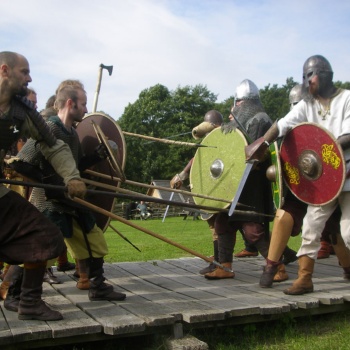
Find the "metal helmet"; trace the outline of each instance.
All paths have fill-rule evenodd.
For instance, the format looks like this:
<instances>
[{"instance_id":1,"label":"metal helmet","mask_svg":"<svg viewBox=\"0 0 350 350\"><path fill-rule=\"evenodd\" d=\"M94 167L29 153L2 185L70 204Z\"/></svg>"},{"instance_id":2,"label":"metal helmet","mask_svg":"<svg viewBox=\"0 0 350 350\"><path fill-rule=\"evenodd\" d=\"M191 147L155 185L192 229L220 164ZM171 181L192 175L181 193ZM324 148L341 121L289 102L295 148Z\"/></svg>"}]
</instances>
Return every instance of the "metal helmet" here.
<instances>
[{"instance_id":1,"label":"metal helmet","mask_svg":"<svg viewBox=\"0 0 350 350\"><path fill-rule=\"evenodd\" d=\"M223 122L224 119L223 118L222 114L216 110L211 110L207 112L204 117L204 121L214 125L220 126Z\"/></svg>"},{"instance_id":2,"label":"metal helmet","mask_svg":"<svg viewBox=\"0 0 350 350\"><path fill-rule=\"evenodd\" d=\"M292 109L297 103L303 99L303 95L304 93L302 84L296 84L291 90L289 94L290 109Z\"/></svg>"},{"instance_id":3,"label":"metal helmet","mask_svg":"<svg viewBox=\"0 0 350 350\"><path fill-rule=\"evenodd\" d=\"M319 76L320 83L323 87L327 86L332 83L333 75L333 71L331 66L328 60L324 57L320 55L315 55L308 58L304 64L303 69L303 82L305 87L308 88L309 86L309 80L315 76Z\"/></svg>"},{"instance_id":4,"label":"metal helmet","mask_svg":"<svg viewBox=\"0 0 350 350\"><path fill-rule=\"evenodd\" d=\"M247 79L245 79L240 83L236 89L235 96L235 105L237 101L244 100L255 100L260 99L259 89L258 88L251 80Z\"/></svg>"}]
</instances>

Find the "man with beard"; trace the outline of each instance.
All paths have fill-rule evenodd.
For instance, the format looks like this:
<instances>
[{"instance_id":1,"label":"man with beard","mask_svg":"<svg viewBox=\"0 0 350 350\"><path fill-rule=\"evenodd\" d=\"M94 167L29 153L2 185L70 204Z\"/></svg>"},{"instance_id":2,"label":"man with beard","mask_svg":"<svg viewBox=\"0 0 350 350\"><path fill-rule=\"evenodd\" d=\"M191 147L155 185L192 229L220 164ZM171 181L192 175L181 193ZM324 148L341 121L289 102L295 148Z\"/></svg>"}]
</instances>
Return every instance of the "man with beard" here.
<instances>
[{"instance_id":1,"label":"man with beard","mask_svg":"<svg viewBox=\"0 0 350 350\"><path fill-rule=\"evenodd\" d=\"M281 208L277 209L274 220L270 241L269 251L265 266L259 282L260 287L265 288L270 288L273 284L273 279L279 264L284 263L286 266L284 249L290 237L299 235L301 231L303 219L307 210L307 204L297 199L289 189L284 189L284 202ZM327 221L321 237L321 248L318 253L317 259L327 257L319 254L325 245L333 247L330 243L332 238L332 243L338 252L344 251L344 243L339 233L340 231L339 222L341 213L338 207ZM300 83L292 88L289 95L290 105L290 110L294 108L304 97L306 91ZM342 259L340 263L343 266L350 266L350 255L341 254ZM344 272L344 277L347 275ZM283 254L283 261L281 257ZM293 260L297 260L297 257Z\"/></svg>"},{"instance_id":2,"label":"man with beard","mask_svg":"<svg viewBox=\"0 0 350 350\"><path fill-rule=\"evenodd\" d=\"M307 59L303 67L303 86L308 90L309 96L297 104L288 114L273 125L263 137L247 147L246 152L247 160L253 159L262 160L269 143L273 142L278 137L284 136L293 126L303 122L311 122L319 124L328 130L337 140L343 150L345 159L349 168L350 152L350 91L336 88L333 83L333 70L328 60L320 55L314 55ZM308 205L307 211L303 221L302 236L302 243L297 255L299 265L298 278L290 288L284 290L284 294L298 295L313 292L312 276L314 268L315 259L320 248L320 238L326 222L339 204L342 213L340 221L341 234L346 246L350 248L350 228L348 224L350 212L350 188L349 169L347 170L347 177L341 193L337 198L322 206ZM350 265L344 266L343 260L347 261L348 251L344 248L335 252L346 275L350 277Z\"/></svg>"},{"instance_id":3,"label":"man with beard","mask_svg":"<svg viewBox=\"0 0 350 350\"><path fill-rule=\"evenodd\" d=\"M41 298L43 278L46 266L46 261L59 255L64 247L63 236L57 227L24 198L4 186L0 186L0 220L1 224L0 239L0 260L12 264L24 264L24 269L19 268L24 277L18 276L19 271L15 271L13 278L21 281L21 291L13 310L18 312L18 318L26 320L62 320L62 315L57 311L50 309ZM41 151L56 171L60 174L68 188L69 195L83 197L87 189L81 180L69 147L55 137L50 131L41 116L35 109L33 103L25 98L28 83L32 81L28 61L24 56L13 52L0 52L0 160L2 165L6 153L13 143L24 137L31 137L36 140Z\"/></svg>"},{"instance_id":4,"label":"man with beard","mask_svg":"<svg viewBox=\"0 0 350 350\"><path fill-rule=\"evenodd\" d=\"M233 251L236 239L236 232L240 230L247 241L255 246L263 257L267 257L269 242L269 224L264 215L244 215L235 213L230 217L225 213L217 213L215 221L215 230L218 236L218 241L219 261L224 268L218 267L212 272L205 274L205 278L212 280L226 278L234 278L235 274L232 270ZM249 141L255 141L269 129L272 124L271 120L265 112L261 102L258 88L251 80L245 79L236 89L234 106L231 111L232 117L230 122L221 126L223 133L231 132L236 128L240 129ZM249 208L254 207L257 212L264 214L273 214L273 208L271 186L267 179L264 175L269 164L269 160L266 160L250 172L239 200L240 203L245 205ZM286 279L285 272L281 270L276 278L280 280Z\"/></svg>"},{"instance_id":5,"label":"man with beard","mask_svg":"<svg viewBox=\"0 0 350 350\"><path fill-rule=\"evenodd\" d=\"M78 261L80 278L77 284L78 289L87 289L90 301L98 301L102 300L117 301L124 300L126 296L124 293L115 292L113 286L105 283L103 264L103 258L109 252L102 230L96 225L95 218L89 210L76 204L57 193L45 191L41 188L34 188L31 197L31 201L40 211L60 228L65 238L65 243L73 258ZM59 139L64 141L70 148L80 171L82 171L106 158L105 146L97 147L96 152L90 155L83 155L78 135L75 129L75 124L81 122L87 110L87 95L80 82L71 80L61 83L62 88L58 89L56 96L55 107L58 111L56 116L49 117L47 123L52 133ZM43 175L44 182L50 184L60 184L61 179L43 157L33 141L29 139L18 155L19 161L13 164L16 170L28 164L39 167Z\"/></svg>"},{"instance_id":6,"label":"man with beard","mask_svg":"<svg viewBox=\"0 0 350 350\"><path fill-rule=\"evenodd\" d=\"M204 138L208 134L213 130L221 126L223 122L223 116L219 111L215 110L209 110L205 115L202 123L193 128L192 132L192 136L196 139ZM215 232L214 225L216 214L201 214L202 219L207 222L212 235L213 247L213 257L216 262L218 261L218 248L217 235ZM190 173L193 161L193 157L181 172L173 177L170 182L170 187L178 189L183 185L183 182L189 178ZM211 263L207 266L199 271L200 275L205 275L206 273L214 271L216 267L215 263Z\"/></svg>"}]
</instances>

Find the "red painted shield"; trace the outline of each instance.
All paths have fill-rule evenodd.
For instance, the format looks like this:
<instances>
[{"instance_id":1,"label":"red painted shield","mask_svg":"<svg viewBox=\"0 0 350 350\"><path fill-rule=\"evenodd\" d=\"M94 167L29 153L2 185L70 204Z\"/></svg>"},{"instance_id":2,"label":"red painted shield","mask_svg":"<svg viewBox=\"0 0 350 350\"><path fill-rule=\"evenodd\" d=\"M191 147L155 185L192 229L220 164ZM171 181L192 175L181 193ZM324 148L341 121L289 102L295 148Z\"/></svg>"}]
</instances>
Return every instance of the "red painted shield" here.
<instances>
[{"instance_id":1,"label":"red painted shield","mask_svg":"<svg viewBox=\"0 0 350 350\"><path fill-rule=\"evenodd\" d=\"M301 123L288 132L282 142L280 152L280 156L282 172L286 184L295 196L302 201L308 204L317 205L324 205L336 198L341 192L345 179L345 164L342 151L333 136L325 129L319 125L311 123Z\"/></svg>"},{"instance_id":2,"label":"red painted shield","mask_svg":"<svg viewBox=\"0 0 350 350\"><path fill-rule=\"evenodd\" d=\"M86 115L82 121L77 126L76 130L78 134L84 154L92 154L100 142L93 125L93 123L97 124L108 140L114 141L117 145L117 152L113 155L120 168L124 170L126 159L126 146L123 133L117 122L110 117L102 113L92 113ZM98 176L94 176L83 174L83 176L97 182L114 186L118 186L121 185L112 178L118 177L108 161L107 160L103 160L91 168L92 171L111 176L110 180ZM115 199L108 196L94 195L90 195L87 199L89 202L99 207L111 212L114 209ZM109 224L110 218L98 213L94 213L97 221L97 225L104 231L106 230ZM104 188L97 188L94 186L95 189L100 189L106 191L109 191ZM90 184L87 188L91 188Z\"/></svg>"}]
</instances>

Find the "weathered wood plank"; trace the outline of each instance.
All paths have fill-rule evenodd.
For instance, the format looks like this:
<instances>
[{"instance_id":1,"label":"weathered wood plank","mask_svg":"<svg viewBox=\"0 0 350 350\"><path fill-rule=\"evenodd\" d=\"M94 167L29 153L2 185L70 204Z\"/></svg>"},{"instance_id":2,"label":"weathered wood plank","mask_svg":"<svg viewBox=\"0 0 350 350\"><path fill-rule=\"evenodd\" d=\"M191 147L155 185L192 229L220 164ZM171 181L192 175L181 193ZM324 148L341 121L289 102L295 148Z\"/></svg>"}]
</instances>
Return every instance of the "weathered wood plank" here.
<instances>
[{"instance_id":1,"label":"weathered wood plank","mask_svg":"<svg viewBox=\"0 0 350 350\"><path fill-rule=\"evenodd\" d=\"M63 274L59 278L65 283L54 286L58 291L74 305L78 307L84 314L88 316L93 324L97 324L101 327L100 332L102 331L106 334L114 335L119 334L125 334L141 332L145 330L145 322L138 317L125 311L124 309L113 303L106 301L97 301L91 302L88 297L88 291L79 290L76 286L76 282L67 275Z\"/></svg>"},{"instance_id":2,"label":"weathered wood plank","mask_svg":"<svg viewBox=\"0 0 350 350\"><path fill-rule=\"evenodd\" d=\"M29 348L52 341L69 341L86 335L92 340L111 335L116 336L137 336L162 329L173 329L180 325L190 327L196 323L201 327L211 326L217 322L220 324L246 322L250 320L277 319L280 315L293 312L300 315L311 312L315 313L336 312L349 306L350 298L350 283L342 277L342 270L338 265L336 257L317 261L313 278L315 292L299 296L284 295L283 290L292 284L298 273L298 262L287 265L287 270L290 280L280 283L275 283L272 288L259 288L259 281L265 261L262 257L233 260L233 267L236 274L235 278L212 281L205 279L198 271L208 264L199 258L168 259L159 261L105 264L105 274L108 283L114 284L115 290L126 293L127 299L121 302L110 302L106 301L90 302L87 291L78 290L71 272L56 274L62 279L63 284L51 286L45 283L43 298L51 306L63 313L64 320L52 322L34 321L19 321L16 313L7 311L0 305L0 345L10 348L13 344L25 345Z\"/></svg>"}]
</instances>

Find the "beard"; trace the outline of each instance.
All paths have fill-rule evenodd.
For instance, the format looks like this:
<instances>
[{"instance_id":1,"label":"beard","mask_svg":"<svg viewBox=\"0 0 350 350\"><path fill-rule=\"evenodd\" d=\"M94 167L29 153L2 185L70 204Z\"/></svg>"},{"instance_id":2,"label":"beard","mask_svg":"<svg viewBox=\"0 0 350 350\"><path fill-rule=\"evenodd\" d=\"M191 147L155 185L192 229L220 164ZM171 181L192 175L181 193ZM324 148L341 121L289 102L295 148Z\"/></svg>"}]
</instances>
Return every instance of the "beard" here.
<instances>
[{"instance_id":1,"label":"beard","mask_svg":"<svg viewBox=\"0 0 350 350\"><path fill-rule=\"evenodd\" d=\"M27 94L27 87L23 87L21 88L20 88L17 94L21 96L26 96Z\"/></svg>"}]
</instances>

